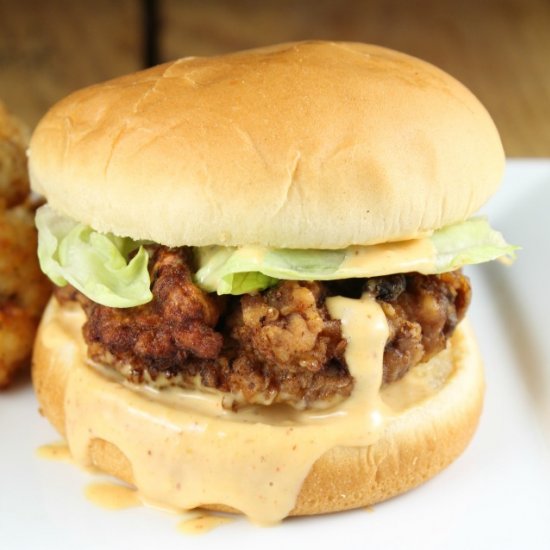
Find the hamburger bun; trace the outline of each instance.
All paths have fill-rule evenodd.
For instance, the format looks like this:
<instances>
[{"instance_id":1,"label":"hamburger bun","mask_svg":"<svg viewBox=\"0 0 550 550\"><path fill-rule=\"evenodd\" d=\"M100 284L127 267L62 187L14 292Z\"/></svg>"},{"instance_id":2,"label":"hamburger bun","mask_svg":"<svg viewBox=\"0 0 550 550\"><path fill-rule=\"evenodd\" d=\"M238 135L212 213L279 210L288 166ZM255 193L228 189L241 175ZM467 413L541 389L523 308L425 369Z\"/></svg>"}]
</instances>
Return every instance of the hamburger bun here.
<instances>
[{"instance_id":1,"label":"hamburger bun","mask_svg":"<svg viewBox=\"0 0 550 550\"><path fill-rule=\"evenodd\" d=\"M481 361L473 333L467 322L462 322L453 336L448 349L422 367L424 376L431 377L428 385L434 388L433 394L410 405L388 422L378 441L366 447L336 447L327 452L316 461L302 486L291 515L310 515L340 511L374 504L416 487L439 472L461 454L471 439L477 426L482 407L484 384ZM42 413L61 434L65 436L65 407L67 382L71 370L83 368L85 359L82 353L85 345L79 330L56 331L53 339L50 327L63 322L66 306L60 306L53 298L46 311L36 340L33 363L33 382ZM111 440L92 439L88 451L89 464L130 484L134 484L133 465ZM226 506L211 502L202 502L202 507L225 511L235 511ZM107 390L109 382L105 379L105 396L110 395ZM100 412L102 404L98 401L97 406ZM144 408L148 399L143 398Z\"/></svg>"},{"instance_id":2,"label":"hamburger bun","mask_svg":"<svg viewBox=\"0 0 550 550\"><path fill-rule=\"evenodd\" d=\"M34 190L46 196L52 208L99 231L157 242L168 246L261 245L272 247L329 249L407 239L467 218L495 191L503 173L504 157L499 135L485 108L462 84L430 64L410 56L376 46L351 43L305 42L285 44L210 58L186 58L78 91L55 105L40 122L30 144L30 175Z\"/></svg>"}]
</instances>

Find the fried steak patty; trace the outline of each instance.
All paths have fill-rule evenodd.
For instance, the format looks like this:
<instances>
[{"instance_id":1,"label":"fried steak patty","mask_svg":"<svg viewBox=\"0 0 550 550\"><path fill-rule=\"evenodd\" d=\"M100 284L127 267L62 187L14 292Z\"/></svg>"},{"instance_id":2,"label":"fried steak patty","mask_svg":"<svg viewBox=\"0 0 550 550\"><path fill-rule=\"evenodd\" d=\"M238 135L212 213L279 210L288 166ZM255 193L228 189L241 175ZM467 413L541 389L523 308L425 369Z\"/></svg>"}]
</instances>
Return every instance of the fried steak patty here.
<instances>
[{"instance_id":1,"label":"fried steak patty","mask_svg":"<svg viewBox=\"0 0 550 550\"><path fill-rule=\"evenodd\" d=\"M406 274L332 282L283 281L266 291L253 295L221 297L205 292L193 283L193 257L190 249L155 246L149 248L153 301L144 305L123 310L95 304L70 287L56 290L59 301L79 300L88 318L83 329L90 359L116 370L133 383L146 383L159 388L172 385L224 391L226 406L235 408L244 404L288 403L298 408L328 406L350 395L354 384L344 358L346 343L342 336L340 322L331 318L325 305L327 296L340 295L357 298L364 292L370 292L380 304L387 318L390 331L384 354L384 383L390 383L399 379L414 365L426 361L443 349L457 324L463 317L470 301L469 280L459 271L437 275Z\"/></svg>"}]
</instances>

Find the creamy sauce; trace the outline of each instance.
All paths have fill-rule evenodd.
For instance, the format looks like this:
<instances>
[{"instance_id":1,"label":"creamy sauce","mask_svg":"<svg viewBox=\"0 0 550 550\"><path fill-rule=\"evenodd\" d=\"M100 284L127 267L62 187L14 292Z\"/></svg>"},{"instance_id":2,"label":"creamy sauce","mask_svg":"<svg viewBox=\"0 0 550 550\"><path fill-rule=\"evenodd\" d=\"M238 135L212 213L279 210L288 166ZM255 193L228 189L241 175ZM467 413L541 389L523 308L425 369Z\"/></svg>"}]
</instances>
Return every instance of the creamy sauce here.
<instances>
[{"instance_id":1,"label":"creamy sauce","mask_svg":"<svg viewBox=\"0 0 550 550\"><path fill-rule=\"evenodd\" d=\"M422 376L415 377L412 385L405 382L389 385L381 390L383 349L389 333L386 319L379 305L366 294L360 301L336 296L326 300L331 316L341 319L343 335L347 340L346 360L355 382L353 394L337 407L326 411L298 411L284 406L252 407L235 413L224 409L219 395L195 392L158 392L126 386L115 376L108 376L86 363L86 347L80 331L85 317L79 306L61 308L54 300L48 307L41 326L42 339L61 360L72 365L68 375L65 397L66 436L73 458L82 466L91 466L90 447L92 440L99 438L116 445L132 465L134 481L141 498L179 510L189 510L208 504L223 504L241 511L256 523L271 524L281 520L292 511L302 484L315 461L326 452L337 446L366 446L378 440L384 425L395 413L436 391Z\"/></svg>"},{"instance_id":2,"label":"creamy sauce","mask_svg":"<svg viewBox=\"0 0 550 550\"><path fill-rule=\"evenodd\" d=\"M342 319L344 336L348 339L347 361L355 381L354 393L341 406L332 411L310 412L293 411L288 418L283 410L259 407L236 413L224 410L217 396L184 399L181 406L168 407L163 403L106 378L85 363L86 354L81 332L84 316L79 307L67 312L52 301L42 326L44 340L74 366L69 373L65 397L66 436L75 462L90 466L89 450L92 439L99 438L115 444L131 462L136 486L145 497L181 509L190 509L206 504L220 503L236 508L258 523L267 524L276 522L287 516L293 508L302 483L316 460L327 451L337 446L369 445L378 438L384 419L384 405L378 397L382 374L382 355L388 332L385 316L376 302L367 297L357 300L336 297L326 301L331 314ZM67 332L78 345L68 349L66 338ZM65 346L55 345L61 336Z\"/></svg>"},{"instance_id":3,"label":"creamy sauce","mask_svg":"<svg viewBox=\"0 0 550 550\"><path fill-rule=\"evenodd\" d=\"M332 271L317 274L316 279L323 280L378 276L415 271L424 274L428 274L437 272L435 260L437 253L430 237L425 235L421 235L416 238L400 241L390 242L361 246L357 245L334 251L342 253L343 261ZM269 254L277 250L259 246L244 246L227 250L232 256L232 261L247 265L249 269L263 272L270 274ZM207 247L202 251L203 257L202 262L206 267L200 268L198 278L202 285L211 290L216 288L218 283L216 271L217 266L212 266L206 262L211 248ZM292 271L285 276L292 279L303 278L303 274Z\"/></svg>"},{"instance_id":4,"label":"creamy sauce","mask_svg":"<svg viewBox=\"0 0 550 550\"><path fill-rule=\"evenodd\" d=\"M378 276L415 271L426 274L435 272L435 261L436 251L430 238L419 238L405 241L385 243L368 246L352 246L347 249L345 259L338 269L339 277L345 278L346 273L361 270L364 276Z\"/></svg>"},{"instance_id":5,"label":"creamy sauce","mask_svg":"<svg viewBox=\"0 0 550 550\"><path fill-rule=\"evenodd\" d=\"M156 508L158 507L156 503L153 503L142 497L136 489L126 486L113 483L104 482L102 483L92 483L86 486L84 492L87 499L94 504L99 507L110 510L121 510L145 505ZM220 526L234 521L234 519L228 516L218 515L212 514L202 510L200 513L191 513L179 521L176 528L181 532L194 535L206 533ZM176 509L161 507L163 511L177 513Z\"/></svg>"},{"instance_id":6,"label":"creamy sauce","mask_svg":"<svg viewBox=\"0 0 550 550\"><path fill-rule=\"evenodd\" d=\"M85 487L85 494L88 499L96 505L100 507L112 510L120 510L140 506L142 503L136 490L126 486L112 483L92 483Z\"/></svg>"},{"instance_id":7,"label":"creamy sauce","mask_svg":"<svg viewBox=\"0 0 550 550\"><path fill-rule=\"evenodd\" d=\"M226 516L221 516L204 513L196 517L180 521L177 526L178 530L186 534L202 534L210 531L220 526L235 521L231 518Z\"/></svg>"},{"instance_id":8,"label":"creamy sauce","mask_svg":"<svg viewBox=\"0 0 550 550\"><path fill-rule=\"evenodd\" d=\"M72 457L68 446L64 441L55 443L44 445L38 448L36 451L37 456L44 459L49 460L54 460L70 462L72 461Z\"/></svg>"}]
</instances>

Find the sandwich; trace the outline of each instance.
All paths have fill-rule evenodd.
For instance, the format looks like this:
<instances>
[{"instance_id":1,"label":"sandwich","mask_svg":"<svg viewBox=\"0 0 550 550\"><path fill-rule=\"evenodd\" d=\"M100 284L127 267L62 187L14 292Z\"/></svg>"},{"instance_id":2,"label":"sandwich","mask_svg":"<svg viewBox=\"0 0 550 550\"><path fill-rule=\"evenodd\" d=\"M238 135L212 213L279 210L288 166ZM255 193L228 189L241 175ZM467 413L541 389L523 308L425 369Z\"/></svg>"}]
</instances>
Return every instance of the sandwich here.
<instances>
[{"instance_id":1,"label":"sandwich","mask_svg":"<svg viewBox=\"0 0 550 550\"><path fill-rule=\"evenodd\" d=\"M475 338L465 318L472 291L462 266L512 256L514 249L484 219L473 215L498 188L505 160L498 133L487 111L467 89L444 72L414 57L372 45L313 41L284 44L209 58L189 57L77 91L54 106L36 127L29 149L31 186L48 201L37 213L40 266L58 287L43 317L34 351L33 380L42 412L66 439L76 462L91 465L134 485L145 498L181 509L200 507L243 513L256 523L270 524L290 515L319 514L370 505L411 489L438 473L462 452L474 433L483 404L483 373Z\"/></svg>"}]
</instances>

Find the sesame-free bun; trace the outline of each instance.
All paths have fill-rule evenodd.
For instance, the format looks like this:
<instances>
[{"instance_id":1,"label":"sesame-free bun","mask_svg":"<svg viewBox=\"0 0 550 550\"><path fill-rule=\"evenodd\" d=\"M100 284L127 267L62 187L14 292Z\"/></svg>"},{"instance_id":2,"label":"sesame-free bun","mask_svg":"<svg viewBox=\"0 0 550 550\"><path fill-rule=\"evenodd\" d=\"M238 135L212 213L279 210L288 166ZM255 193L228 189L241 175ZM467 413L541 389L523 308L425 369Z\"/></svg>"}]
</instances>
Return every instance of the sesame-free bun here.
<instances>
[{"instance_id":1,"label":"sesame-free bun","mask_svg":"<svg viewBox=\"0 0 550 550\"><path fill-rule=\"evenodd\" d=\"M413 57L373 45L312 41L285 44L209 58L185 58L78 91L55 105L43 118L32 137L29 153L32 186L59 212L102 231L173 246L234 245L258 244L272 247L331 248L409 238L468 217L495 191L503 173L504 157L499 136L487 111L465 87L443 71Z\"/></svg>"},{"instance_id":2,"label":"sesame-free bun","mask_svg":"<svg viewBox=\"0 0 550 550\"><path fill-rule=\"evenodd\" d=\"M474 433L481 411L484 385L480 358L474 337L467 323L463 321L451 339L449 349L431 360L428 364L413 369L406 377L419 368L423 369L421 376L431 376L430 383L438 386L438 391L412 405L405 407L388 421L378 441L367 447L336 447L322 455L314 464L302 487L291 515L311 515L337 511L374 504L415 487L433 476L455 459L464 449ZM65 435L67 389L70 376L81 376L78 369L88 369L82 358L82 350L85 346L78 323L73 322L75 313L66 306L59 306L53 298L46 311L36 341L33 362L33 380L42 412L61 434ZM93 437L88 448L88 462L101 470L130 483L134 483L132 463L112 441ZM102 396L95 404L93 411L103 411L101 399L108 404L113 394L109 387L113 382L105 379L96 394ZM142 397L143 411L137 409L148 423L156 422L147 406L148 398ZM220 503L202 502L203 507L226 510ZM121 386L117 390L117 395L132 391ZM111 422L119 422L122 430L125 418L114 418ZM79 429L87 433L88 427L80 422ZM79 400L79 396L72 393L68 398ZM144 455L148 444L142 441ZM442 378L442 372L449 373Z\"/></svg>"}]
</instances>

